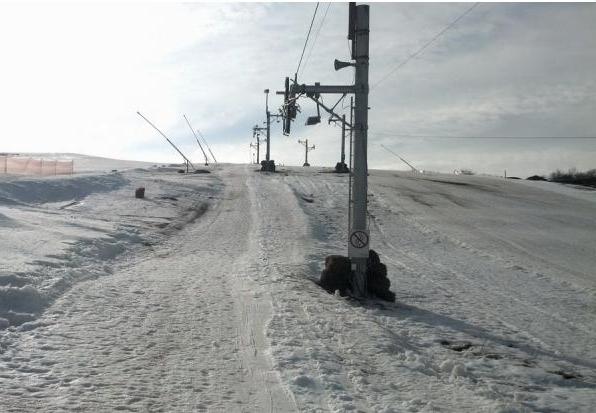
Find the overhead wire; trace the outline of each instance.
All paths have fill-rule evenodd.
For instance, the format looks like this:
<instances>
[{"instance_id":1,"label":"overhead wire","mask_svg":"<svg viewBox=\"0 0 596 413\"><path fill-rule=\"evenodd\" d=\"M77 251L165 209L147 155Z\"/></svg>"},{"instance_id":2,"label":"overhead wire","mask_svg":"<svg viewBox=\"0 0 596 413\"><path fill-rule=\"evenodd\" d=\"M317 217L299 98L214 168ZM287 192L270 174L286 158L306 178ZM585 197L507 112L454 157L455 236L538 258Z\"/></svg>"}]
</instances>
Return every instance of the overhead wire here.
<instances>
[{"instance_id":1,"label":"overhead wire","mask_svg":"<svg viewBox=\"0 0 596 413\"><path fill-rule=\"evenodd\" d=\"M534 140L539 139L562 140L573 140L596 139L596 136L469 136L447 135L433 135L401 134L393 132L377 131L371 131L370 135L383 136L396 138L421 139L459 139L482 140L496 140L500 139L521 140Z\"/></svg>"},{"instance_id":2,"label":"overhead wire","mask_svg":"<svg viewBox=\"0 0 596 413\"><path fill-rule=\"evenodd\" d=\"M309 61L310 57L317 42L318 37L321 30L325 22L326 17L332 2L328 2L326 10L315 34L315 36L310 48L303 67L302 68L302 73L304 73L304 71Z\"/></svg>"},{"instance_id":3,"label":"overhead wire","mask_svg":"<svg viewBox=\"0 0 596 413\"><path fill-rule=\"evenodd\" d=\"M386 132L380 131L378 132L372 132L371 135L383 136L388 136L398 138L427 139L458 139L481 140L572 140L589 140L596 139L596 136L468 136L446 135L423 135L401 134L393 132ZM479 2L476 2L441 30L421 47L396 66L389 72L374 84L369 90L373 89L414 58L421 55L427 48L446 32L455 26L464 18L471 13L473 9L479 5Z\"/></svg>"},{"instance_id":4,"label":"overhead wire","mask_svg":"<svg viewBox=\"0 0 596 413\"><path fill-rule=\"evenodd\" d=\"M455 19L434 36L432 38L416 51L408 56L408 57L397 65L372 86L369 90L372 90L398 70L404 66L410 61L421 54L433 43L446 32L450 29L454 27L457 23L470 13L473 9L480 4L476 2L464 12Z\"/></svg>"},{"instance_id":5,"label":"overhead wire","mask_svg":"<svg viewBox=\"0 0 596 413\"><path fill-rule=\"evenodd\" d=\"M296 77L298 73L299 72L303 57L304 57L304 53L306 49L315 18L316 18L317 11L319 6L319 2L317 2L313 15L307 35L305 41L303 49L300 58L296 71Z\"/></svg>"}]
</instances>

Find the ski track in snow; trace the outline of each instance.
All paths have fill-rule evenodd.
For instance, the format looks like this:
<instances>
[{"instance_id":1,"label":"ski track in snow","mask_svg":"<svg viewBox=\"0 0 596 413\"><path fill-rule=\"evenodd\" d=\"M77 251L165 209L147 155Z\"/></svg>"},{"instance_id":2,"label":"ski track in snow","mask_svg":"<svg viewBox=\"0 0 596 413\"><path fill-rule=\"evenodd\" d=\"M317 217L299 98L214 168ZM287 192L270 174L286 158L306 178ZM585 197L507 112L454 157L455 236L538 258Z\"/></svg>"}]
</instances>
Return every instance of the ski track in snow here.
<instances>
[{"instance_id":1,"label":"ski track in snow","mask_svg":"<svg viewBox=\"0 0 596 413\"><path fill-rule=\"evenodd\" d=\"M256 268L254 261L256 245L251 237L252 209L245 184L246 173L242 169L223 174L226 185L217 202L195 225L186 225L174 238L163 240L122 264L108 277L80 283L62 297L27 331L13 331L20 336L2 353L1 396L7 411L32 411L42 407L44 411L189 411L216 410L289 411L294 408L293 399L281 386L276 372L269 368L270 359L266 353L264 323L270 316L271 308L266 292L261 292L246 273L247 268ZM228 237L213 236L222 233L237 235Z\"/></svg>"},{"instance_id":2,"label":"ski track in snow","mask_svg":"<svg viewBox=\"0 0 596 413\"><path fill-rule=\"evenodd\" d=\"M0 232L15 228L28 239L64 237L74 241L65 246L50 242L36 251L28 244L7 249L12 265L3 269L4 298L18 290L22 297L40 297L47 301L28 312L28 322L16 320L0 336L0 398L4 411L368 411L372 412L431 411L509 412L526 411L591 411L596 402L595 258L596 202L493 178L412 175L408 173L371 172L369 205L372 245L386 265L398 302L358 301L328 294L315 284L327 254L345 254L348 177L301 168L286 168L277 174L255 173L252 166L224 165L208 177L151 172L140 170L97 176L109 185L77 199L54 199L55 204L38 204L31 198L0 207ZM142 181L156 196L149 210L138 210L138 202L129 200L132 188ZM45 271L61 283L62 289L39 275ZM6 192L6 198L15 201L20 191Z\"/></svg>"},{"instance_id":3,"label":"ski track in snow","mask_svg":"<svg viewBox=\"0 0 596 413\"><path fill-rule=\"evenodd\" d=\"M399 303L370 305L360 328L353 328L358 312L339 307L335 323L328 327L339 344L323 357L328 360L337 357L343 365L362 360L360 369L348 371L358 395L367 394L367 406L373 410L418 411L441 409L449 411L591 411L595 401L593 394L596 384L594 294L594 244L590 242L596 229L595 203L571 200L497 179L479 178L426 177L378 172L370 174L370 217L373 245L387 265ZM286 179L300 199L309 198L301 204L313 222L313 236L321 242L312 258L321 263L325 255L344 252L347 203L347 177L319 173L315 180L309 173L289 174ZM566 247L576 241L578 263L565 262ZM511 239L517 225L520 234L530 239L522 250ZM318 308L324 315L334 310ZM570 200L574 205L573 212L568 212ZM574 375L566 380L562 375Z\"/></svg>"}]
</instances>

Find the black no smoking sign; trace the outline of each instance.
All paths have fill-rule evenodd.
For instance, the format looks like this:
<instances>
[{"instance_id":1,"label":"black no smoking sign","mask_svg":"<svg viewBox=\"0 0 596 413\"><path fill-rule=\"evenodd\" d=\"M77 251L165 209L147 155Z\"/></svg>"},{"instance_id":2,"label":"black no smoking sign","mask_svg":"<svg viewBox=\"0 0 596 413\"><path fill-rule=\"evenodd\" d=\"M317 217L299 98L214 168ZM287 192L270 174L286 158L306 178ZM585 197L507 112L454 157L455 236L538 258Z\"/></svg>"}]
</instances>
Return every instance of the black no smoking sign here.
<instances>
[{"instance_id":1,"label":"black no smoking sign","mask_svg":"<svg viewBox=\"0 0 596 413\"><path fill-rule=\"evenodd\" d=\"M363 248L367 246L369 242L369 237L367 233L363 231L357 230L352 233L350 237L350 242L352 246L359 249Z\"/></svg>"}]
</instances>

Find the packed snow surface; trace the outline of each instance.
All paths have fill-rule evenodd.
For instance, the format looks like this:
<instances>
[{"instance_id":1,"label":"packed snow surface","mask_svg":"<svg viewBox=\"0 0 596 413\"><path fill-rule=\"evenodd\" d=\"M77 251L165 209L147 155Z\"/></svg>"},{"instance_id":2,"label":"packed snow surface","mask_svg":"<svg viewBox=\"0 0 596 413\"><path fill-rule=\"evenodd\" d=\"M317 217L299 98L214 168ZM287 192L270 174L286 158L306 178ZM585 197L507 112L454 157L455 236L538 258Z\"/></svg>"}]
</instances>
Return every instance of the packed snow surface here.
<instances>
[{"instance_id":1,"label":"packed snow surface","mask_svg":"<svg viewBox=\"0 0 596 413\"><path fill-rule=\"evenodd\" d=\"M317 168L282 168L277 174L255 172L255 165L210 165L210 174L180 174L173 168L79 156L86 166L84 174L47 178L2 176L0 185L0 410L9 412L108 411L278 411L453 412L594 411L596 395L596 192L556 184L513 181L487 177L414 174L372 170L369 179L369 205L371 244L386 265L398 302L362 301L328 294L316 285L326 254L346 254L348 177ZM146 187L146 199L134 198L135 188Z\"/></svg>"}]
</instances>

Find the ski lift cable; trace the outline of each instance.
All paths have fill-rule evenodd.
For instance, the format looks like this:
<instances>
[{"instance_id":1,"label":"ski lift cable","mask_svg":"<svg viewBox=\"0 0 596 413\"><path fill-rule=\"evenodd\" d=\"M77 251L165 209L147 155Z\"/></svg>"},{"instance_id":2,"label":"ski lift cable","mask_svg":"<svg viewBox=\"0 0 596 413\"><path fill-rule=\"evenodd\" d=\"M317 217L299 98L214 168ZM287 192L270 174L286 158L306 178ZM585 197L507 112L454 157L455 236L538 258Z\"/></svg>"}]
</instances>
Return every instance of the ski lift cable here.
<instances>
[{"instance_id":1,"label":"ski lift cable","mask_svg":"<svg viewBox=\"0 0 596 413\"><path fill-rule=\"evenodd\" d=\"M596 136L510 136L505 136L503 135L499 136L495 135L491 136L470 136L446 135L402 134L396 132L378 131L374 131L369 134L370 135L392 137L402 139L402 138L415 139L448 139L493 140L497 140L501 139L506 140L533 140L537 139L554 140L583 140L596 139Z\"/></svg>"},{"instance_id":2,"label":"ski lift cable","mask_svg":"<svg viewBox=\"0 0 596 413\"><path fill-rule=\"evenodd\" d=\"M313 41L310 48L301 72L303 74L308 63L311 55L316 44L319 36L319 34L323 26L330 7L332 2L329 2L326 9L322 19L316 33Z\"/></svg>"},{"instance_id":3,"label":"ski lift cable","mask_svg":"<svg viewBox=\"0 0 596 413\"><path fill-rule=\"evenodd\" d=\"M303 49L300 58L296 71L296 77L298 73L299 72L302 61L310 35L313 25L317 12L319 6L319 2L317 2L313 15L307 35L305 41Z\"/></svg>"},{"instance_id":4,"label":"ski lift cable","mask_svg":"<svg viewBox=\"0 0 596 413\"><path fill-rule=\"evenodd\" d=\"M427 42L415 52L411 54L404 60L397 65L372 86L371 85L370 90L375 89L378 85L384 81L414 58L420 55L433 43L446 32L452 28L461 20L466 16L475 8L479 5L479 2L476 2L463 13L458 16L458 17L446 26Z\"/></svg>"}]
</instances>

